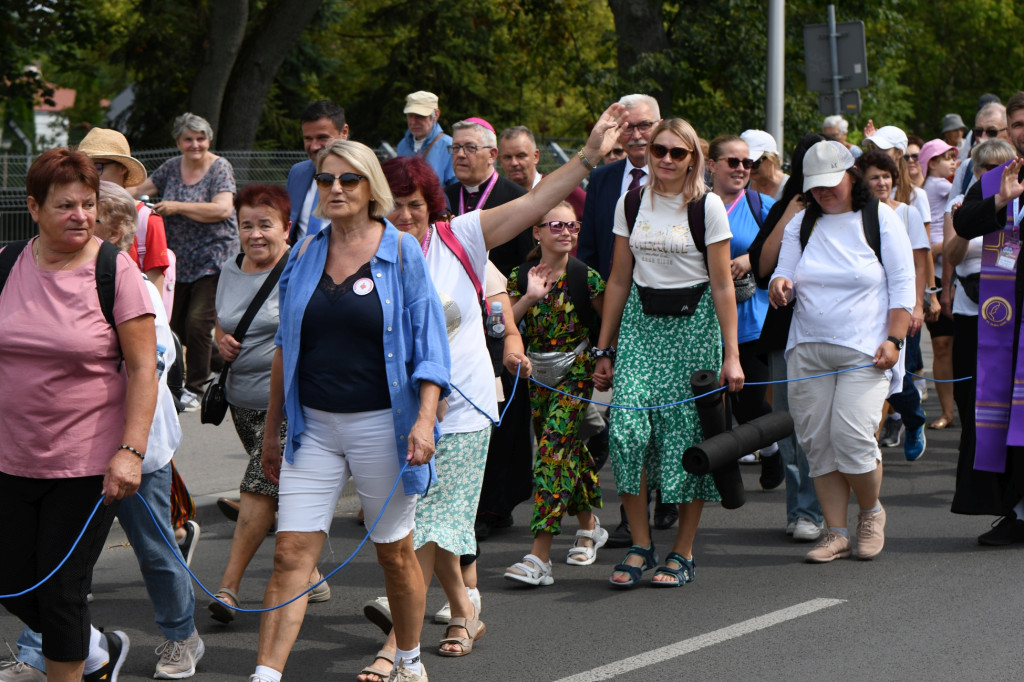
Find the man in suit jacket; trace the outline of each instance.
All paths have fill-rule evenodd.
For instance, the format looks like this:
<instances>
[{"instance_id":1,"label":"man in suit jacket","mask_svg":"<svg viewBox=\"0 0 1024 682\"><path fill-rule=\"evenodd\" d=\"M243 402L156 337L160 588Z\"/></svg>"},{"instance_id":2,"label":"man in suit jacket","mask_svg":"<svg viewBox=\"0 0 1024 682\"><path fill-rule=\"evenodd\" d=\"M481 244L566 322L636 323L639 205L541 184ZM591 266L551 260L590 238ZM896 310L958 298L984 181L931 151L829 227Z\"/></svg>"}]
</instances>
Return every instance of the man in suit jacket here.
<instances>
[{"instance_id":1,"label":"man in suit jacket","mask_svg":"<svg viewBox=\"0 0 1024 682\"><path fill-rule=\"evenodd\" d=\"M542 176L536 169L540 156L532 131L524 126L513 126L504 130L499 138L498 159L507 178L528 191L539 183ZM578 220L582 219L586 195L580 187L576 187L565 199L572 206Z\"/></svg>"},{"instance_id":2,"label":"man in suit jacket","mask_svg":"<svg viewBox=\"0 0 1024 682\"><path fill-rule=\"evenodd\" d=\"M313 210L316 206L318 197L316 184L313 179L316 172L315 163L318 153L335 139L348 139L349 127L346 122L344 109L330 100L320 100L308 105L300 116L304 148L310 159L296 164L289 171L286 187L291 202L289 243L293 244L308 234L314 234L322 229L327 222L313 215Z\"/></svg>"},{"instance_id":3,"label":"man in suit jacket","mask_svg":"<svg viewBox=\"0 0 1024 682\"><path fill-rule=\"evenodd\" d=\"M596 270L606 281L610 273L614 240L612 232L615 207L620 196L631 187L647 183L648 172L646 166L645 156L651 133L660 121L660 110L657 100L647 95L633 94L622 97L619 102L626 108L620 142L626 150L626 159L596 168L592 173L586 194L583 223L579 236L577 257Z\"/></svg>"},{"instance_id":4,"label":"man in suit jacket","mask_svg":"<svg viewBox=\"0 0 1024 682\"><path fill-rule=\"evenodd\" d=\"M451 150L455 175L458 182L444 188L452 212L458 216L476 209L483 209L501 205L526 194L527 190L498 174L494 165L498 154L496 137L493 127L485 120L474 117L454 124ZM507 278L513 268L525 261L532 247L532 230L526 230L515 239L490 250L490 259Z\"/></svg>"}]
</instances>

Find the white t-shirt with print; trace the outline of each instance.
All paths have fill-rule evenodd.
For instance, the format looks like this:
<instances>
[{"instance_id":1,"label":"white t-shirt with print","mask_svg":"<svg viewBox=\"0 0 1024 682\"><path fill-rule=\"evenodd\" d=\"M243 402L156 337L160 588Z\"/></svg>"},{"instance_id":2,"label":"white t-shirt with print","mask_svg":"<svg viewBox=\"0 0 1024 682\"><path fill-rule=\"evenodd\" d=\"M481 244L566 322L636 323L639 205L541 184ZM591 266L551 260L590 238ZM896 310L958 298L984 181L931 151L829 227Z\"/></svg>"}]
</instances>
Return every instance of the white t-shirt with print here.
<instances>
[{"instance_id":1,"label":"white t-shirt with print","mask_svg":"<svg viewBox=\"0 0 1024 682\"><path fill-rule=\"evenodd\" d=\"M624 208L624 195L617 201L613 231L615 235L629 238L634 260L633 281L640 286L664 289L689 287L709 281L703 254L695 246L689 228L688 210L683 204L682 195L664 196L649 188L644 192L632 234L628 230ZM732 238L725 208L720 197L709 192L705 200L705 244L712 244Z\"/></svg>"},{"instance_id":2,"label":"white t-shirt with print","mask_svg":"<svg viewBox=\"0 0 1024 682\"><path fill-rule=\"evenodd\" d=\"M440 426L443 433L461 433L478 431L490 425L490 419L470 404L454 387L458 387L470 400L493 417L497 417L497 406L492 365L486 348L479 300L472 282L460 261L433 229L426 257L428 270L445 312L452 361L451 372L452 393L449 398L449 408ZM477 210L455 218L450 226L470 259L479 282L486 280L487 255Z\"/></svg>"}]
</instances>

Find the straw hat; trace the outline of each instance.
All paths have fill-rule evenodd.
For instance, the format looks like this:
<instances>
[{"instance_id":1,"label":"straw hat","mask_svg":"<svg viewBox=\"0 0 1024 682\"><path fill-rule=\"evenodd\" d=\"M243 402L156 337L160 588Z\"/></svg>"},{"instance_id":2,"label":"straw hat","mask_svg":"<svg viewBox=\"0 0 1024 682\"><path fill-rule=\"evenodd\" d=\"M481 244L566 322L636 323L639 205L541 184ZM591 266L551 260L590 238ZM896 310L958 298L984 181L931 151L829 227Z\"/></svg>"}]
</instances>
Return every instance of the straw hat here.
<instances>
[{"instance_id":1,"label":"straw hat","mask_svg":"<svg viewBox=\"0 0 1024 682\"><path fill-rule=\"evenodd\" d=\"M78 151L83 152L91 158L99 160L111 160L124 166L129 170L124 184L129 187L141 184L147 177L147 172L143 164L131 156L130 148L127 140L123 134L115 130L93 127L78 145Z\"/></svg>"}]
</instances>

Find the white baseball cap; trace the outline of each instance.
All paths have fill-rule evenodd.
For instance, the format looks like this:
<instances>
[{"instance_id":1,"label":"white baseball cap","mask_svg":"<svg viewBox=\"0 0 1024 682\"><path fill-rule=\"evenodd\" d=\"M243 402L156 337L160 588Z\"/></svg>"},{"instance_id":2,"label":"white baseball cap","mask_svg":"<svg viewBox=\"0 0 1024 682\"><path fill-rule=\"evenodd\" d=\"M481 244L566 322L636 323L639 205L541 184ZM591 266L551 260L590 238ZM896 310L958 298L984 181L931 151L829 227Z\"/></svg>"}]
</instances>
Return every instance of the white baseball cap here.
<instances>
[{"instance_id":1,"label":"white baseball cap","mask_svg":"<svg viewBox=\"0 0 1024 682\"><path fill-rule=\"evenodd\" d=\"M880 149L885 150L895 147L902 151L906 151L908 144L908 137L902 130L894 126L883 126L876 131L876 133L867 139Z\"/></svg>"},{"instance_id":2,"label":"white baseball cap","mask_svg":"<svg viewBox=\"0 0 1024 682\"><path fill-rule=\"evenodd\" d=\"M741 139L748 144L749 152L748 158L757 161L764 153L772 153L778 156L778 149L777 144L773 136L769 133L765 131L756 129L748 129L741 134Z\"/></svg>"},{"instance_id":3,"label":"white baseball cap","mask_svg":"<svg viewBox=\"0 0 1024 682\"><path fill-rule=\"evenodd\" d=\"M803 161L803 171L804 175L803 192L807 192L816 187L829 188L837 186L843 179L848 169L854 166L854 158L848 149L838 141L822 141L812 145L805 154Z\"/></svg>"}]
</instances>

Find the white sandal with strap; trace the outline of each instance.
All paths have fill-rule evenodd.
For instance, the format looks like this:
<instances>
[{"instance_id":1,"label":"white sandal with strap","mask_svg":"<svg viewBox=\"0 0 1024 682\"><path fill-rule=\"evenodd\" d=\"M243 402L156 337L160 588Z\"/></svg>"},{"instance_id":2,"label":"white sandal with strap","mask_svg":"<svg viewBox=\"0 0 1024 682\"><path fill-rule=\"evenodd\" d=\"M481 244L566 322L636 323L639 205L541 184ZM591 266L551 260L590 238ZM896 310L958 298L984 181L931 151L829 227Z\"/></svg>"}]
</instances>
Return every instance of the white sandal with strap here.
<instances>
[{"instance_id":1,"label":"white sandal with strap","mask_svg":"<svg viewBox=\"0 0 1024 682\"><path fill-rule=\"evenodd\" d=\"M515 564L505 571L504 578L532 585L550 585L554 582L551 572L551 562L542 562L536 555L528 554L524 556L523 561Z\"/></svg>"},{"instance_id":2,"label":"white sandal with strap","mask_svg":"<svg viewBox=\"0 0 1024 682\"><path fill-rule=\"evenodd\" d=\"M594 514L594 530L579 529L576 534L574 545L569 550L566 560L566 564L581 566L591 565L595 562L598 549L604 546L608 539L608 531L602 528L598 518ZM581 538L590 539L593 544L589 546L584 546L579 544Z\"/></svg>"}]
</instances>

